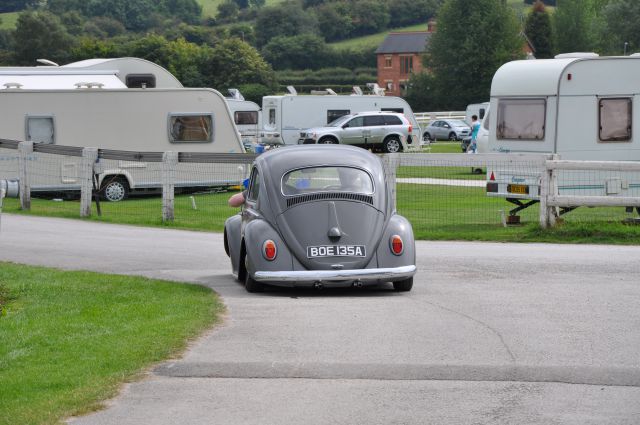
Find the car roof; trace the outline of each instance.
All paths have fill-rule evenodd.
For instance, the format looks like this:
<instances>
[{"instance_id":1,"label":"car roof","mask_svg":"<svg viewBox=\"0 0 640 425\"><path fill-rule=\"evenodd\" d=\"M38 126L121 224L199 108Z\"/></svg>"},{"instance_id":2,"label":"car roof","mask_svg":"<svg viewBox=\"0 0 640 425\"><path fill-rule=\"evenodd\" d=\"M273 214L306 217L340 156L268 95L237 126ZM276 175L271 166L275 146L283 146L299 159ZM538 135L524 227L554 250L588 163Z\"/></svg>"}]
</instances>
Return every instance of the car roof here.
<instances>
[{"instance_id":1,"label":"car roof","mask_svg":"<svg viewBox=\"0 0 640 425\"><path fill-rule=\"evenodd\" d=\"M279 178L286 172L293 169L323 165L331 165L354 166L362 168L370 172L374 173L382 171L381 161L377 156L366 150L361 148L347 145L295 145L273 149L257 157L255 162L265 169L269 169L271 173Z\"/></svg>"},{"instance_id":2,"label":"car roof","mask_svg":"<svg viewBox=\"0 0 640 425\"><path fill-rule=\"evenodd\" d=\"M267 196L266 202L269 206L263 205L261 208L264 218L272 222L276 216L288 208L286 199L281 194L281 181L283 174L296 169L321 166L343 166L360 168L368 172L373 179L375 194L373 198L373 206L381 211L385 211L389 206L386 197L386 182L382 162L379 157L364 149L357 147L345 145L295 145L276 148L258 156L255 160L255 164L261 174L265 186L261 192L261 196Z\"/></svg>"}]
</instances>

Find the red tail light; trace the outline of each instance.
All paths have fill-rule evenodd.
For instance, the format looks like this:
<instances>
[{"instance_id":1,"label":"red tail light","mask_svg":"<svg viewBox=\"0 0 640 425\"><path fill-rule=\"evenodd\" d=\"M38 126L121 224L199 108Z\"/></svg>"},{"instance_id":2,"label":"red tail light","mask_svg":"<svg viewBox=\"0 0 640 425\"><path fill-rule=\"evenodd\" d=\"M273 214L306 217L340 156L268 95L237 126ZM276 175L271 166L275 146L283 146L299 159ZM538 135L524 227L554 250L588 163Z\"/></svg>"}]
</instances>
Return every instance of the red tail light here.
<instances>
[{"instance_id":1,"label":"red tail light","mask_svg":"<svg viewBox=\"0 0 640 425\"><path fill-rule=\"evenodd\" d=\"M265 259L269 261L273 261L276 257L277 253L277 250L275 242L271 240L266 240L263 244L263 255Z\"/></svg>"},{"instance_id":2,"label":"red tail light","mask_svg":"<svg viewBox=\"0 0 640 425\"><path fill-rule=\"evenodd\" d=\"M390 239L390 246L391 250L394 255L401 255L403 252L403 242L400 236L396 235L393 235Z\"/></svg>"},{"instance_id":3,"label":"red tail light","mask_svg":"<svg viewBox=\"0 0 640 425\"><path fill-rule=\"evenodd\" d=\"M410 124L408 129L409 133L413 133L412 132L413 129L411 124Z\"/></svg>"}]
</instances>

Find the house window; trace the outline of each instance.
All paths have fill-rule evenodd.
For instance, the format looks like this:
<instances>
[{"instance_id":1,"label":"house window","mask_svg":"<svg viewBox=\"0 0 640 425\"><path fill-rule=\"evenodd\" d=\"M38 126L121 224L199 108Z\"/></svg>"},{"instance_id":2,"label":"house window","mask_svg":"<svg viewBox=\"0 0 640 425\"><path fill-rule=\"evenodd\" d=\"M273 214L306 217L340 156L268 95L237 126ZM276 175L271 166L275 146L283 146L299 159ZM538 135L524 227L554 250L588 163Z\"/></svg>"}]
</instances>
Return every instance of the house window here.
<instances>
[{"instance_id":1,"label":"house window","mask_svg":"<svg viewBox=\"0 0 640 425\"><path fill-rule=\"evenodd\" d=\"M235 124L240 125L254 125L258 123L258 111L236 111L234 114L234 118Z\"/></svg>"},{"instance_id":2,"label":"house window","mask_svg":"<svg viewBox=\"0 0 640 425\"><path fill-rule=\"evenodd\" d=\"M54 119L50 116L26 116L26 140L38 143L53 144L55 143L54 132Z\"/></svg>"},{"instance_id":3,"label":"house window","mask_svg":"<svg viewBox=\"0 0 640 425\"><path fill-rule=\"evenodd\" d=\"M387 80L386 82L385 80L386 90L389 91L393 91L394 89L394 85L393 81L389 80Z\"/></svg>"},{"instance_id":4,"label":"house window","mask_svg":"<svg viewBox=\"0 0 640 425\"><path fill-rule=\"evenodd\" d=\"M403 74L409 74L413 69L413 56L400 56L400 73Z\"/></svg>"},{"instance_id":5,"label":"house window","mask_svg":"<svg viewBox=\"0 0 640 425\"><path fill-rule=\"evenodd\" d=\"M408 87L408 81L406 80L401 80L399 83L400 92L403 94L406 94Z\"/></svg>"},{"instance_id":6,"label":"house window","mask_svg":"<svg viewBox=\"0 0 640 425\"><path fill-rule=\"evenodd\" d=\"M607 98L599 100L599 140L603 142L626 142L631 141L632 129L632 102L631 98Z\"/></svg>"},{"instance_id":7,"label":"house window","mask_svg":"<svg viewBox=\"0 0 640 425\"><path fill-rule=\"evenodd\" d=\"M213 141L213 116L210 114L172 114L169 118L169 138L171 143L194 142L203 142L205 143Z\"/></svg>"},{"instance_id":8,"label":"house window","mask_svg":"<svg viewBox=\"0 0 640 425\"><path fill-rule=\"evenodd\" d=\"M504 99L499 102L497 116L497 134L497 139L535 140L543 140L545 136L546 99Z\"/></svg>"},{"instance_id":9,"label":"house window","mask_svg":"<svg viewBox=\"0 0 640 425\"><path fill-rule=\"evenodd\" d=\"M350 110L328 110L327 113L327 124L330 123L343 116L350 114Z\"/></svg>"},{"instance_id":10,"label":"house window","mask_svg":"<svg viewBox=\"0 0 640 425\"><path fill-rule=\"evenodd\" d=\"M387 68L391 68L392 66L392 56L388 55L384 57L384 67Z\"/></svg>"}]
</instances>

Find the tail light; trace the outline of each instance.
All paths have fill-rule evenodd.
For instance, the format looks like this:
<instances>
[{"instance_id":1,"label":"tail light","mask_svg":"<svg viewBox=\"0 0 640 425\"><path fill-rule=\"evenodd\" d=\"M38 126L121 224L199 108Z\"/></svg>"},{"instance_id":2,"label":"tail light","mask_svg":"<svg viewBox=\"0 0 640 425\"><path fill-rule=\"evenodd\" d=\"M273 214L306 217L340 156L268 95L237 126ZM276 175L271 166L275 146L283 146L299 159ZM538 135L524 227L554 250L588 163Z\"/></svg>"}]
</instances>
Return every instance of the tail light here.
<instances>
[{"instance_id":1,"label":"tail light","mask_svg":"<svg viewBox=\"0 0 640 425\"><path fill-rule=\"evenodd\" d=\"M408 128L409 133L412 133L413 129L412 125L410 124Z\"/></svg>"},{"instance_id":2,"label":"tail light","mask_svg":"<svg viewBox=\"0 0 640 425\"><path fill-rule=\"evenodd\" d=\"M263 255L265 259L269 261L273 261L276 257L277 253L276 243L272 240L266 240L263 244Z\"/></svg>"},{"instance_id":3,"label":"tail light","mask_svg":"<svg viewBox=\"0 0 640 425\"><path fill-rule=\"evenodd\" d=\"M402 238L398 235L393 235L390 239L390 248L393 254L396 255L401 255L403 252L403 243Z\"/></svg>"}]
</instances>

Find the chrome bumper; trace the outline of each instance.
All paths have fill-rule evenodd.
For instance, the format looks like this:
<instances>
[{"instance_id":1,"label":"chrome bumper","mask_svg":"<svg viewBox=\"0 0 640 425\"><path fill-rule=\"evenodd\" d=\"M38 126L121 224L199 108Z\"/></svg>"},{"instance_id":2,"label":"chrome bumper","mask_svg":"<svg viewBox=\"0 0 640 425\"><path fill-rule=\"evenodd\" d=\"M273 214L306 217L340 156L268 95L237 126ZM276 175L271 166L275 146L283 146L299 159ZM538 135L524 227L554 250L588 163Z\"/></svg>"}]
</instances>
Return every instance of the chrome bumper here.
<instances>
[{"instance_id":1,"label":"chrome bumper","mask_svg":"<svg viewBox=\"0 0 640 425\"><path fill-rule=\"evenodd\" d=\"M316 270L294 271L256 271L253 277L256 281L267 282L295 282L310 281L315 282L332 281L371 280L396 280L413 276L416 272L416 265L412 265L393 268L360 269L352 270Z\"/></svg>"}]
</instances>

